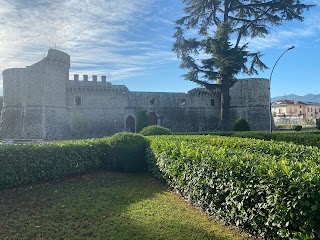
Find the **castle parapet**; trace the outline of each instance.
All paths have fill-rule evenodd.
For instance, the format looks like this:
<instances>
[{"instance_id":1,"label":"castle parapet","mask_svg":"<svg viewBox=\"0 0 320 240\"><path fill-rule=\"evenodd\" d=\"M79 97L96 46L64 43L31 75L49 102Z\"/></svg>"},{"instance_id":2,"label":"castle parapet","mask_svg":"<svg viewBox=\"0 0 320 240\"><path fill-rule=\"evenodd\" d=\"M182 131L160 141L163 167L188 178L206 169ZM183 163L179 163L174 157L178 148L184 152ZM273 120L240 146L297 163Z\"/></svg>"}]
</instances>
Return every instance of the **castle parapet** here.
<instances>
[{"instance_id":1,"label":"castle parapet","mask_svg":"<svg viewBox=\"0 0 320 240\"><path fill-rule=\"evenodd\" d=\"M74 74L74 81L79 81L79 75L78 74Z\"/></svg>"},{"instance_id":2,"label":"castle parapet","mask_svg":"<svg viewBox=\"0 0 320 240\"><path fill-rule=\"evenodd\" d=\"M97 75L93 75L92 77L92 81L95 82L97 82Z\"/></svg>"}]
</instances>

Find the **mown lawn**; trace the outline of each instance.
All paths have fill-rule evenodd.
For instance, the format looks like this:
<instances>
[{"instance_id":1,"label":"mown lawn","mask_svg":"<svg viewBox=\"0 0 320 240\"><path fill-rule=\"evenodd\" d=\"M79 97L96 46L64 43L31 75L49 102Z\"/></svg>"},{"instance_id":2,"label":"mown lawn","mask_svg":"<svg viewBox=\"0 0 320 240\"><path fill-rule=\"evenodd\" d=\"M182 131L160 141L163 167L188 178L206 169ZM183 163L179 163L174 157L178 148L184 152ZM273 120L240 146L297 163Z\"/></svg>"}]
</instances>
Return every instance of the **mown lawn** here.
<instances>
[{"instance_id":1,"label":"mown lawn","mask_svg":"<svg viewBox=\"0 0 320 240\"><path fill-rule=\"evenodd\" d=\"M214 221L201 213L175 195L167 191L155 180L151 177L143 174L128 174L105 172L101 172L67 179L56 182L28 186L17 189L0 191L0 239L121 239L185 239L246 239L245 235L240 235L238 231L225 227L221 223Z\"/></svg>"}]
</instances>

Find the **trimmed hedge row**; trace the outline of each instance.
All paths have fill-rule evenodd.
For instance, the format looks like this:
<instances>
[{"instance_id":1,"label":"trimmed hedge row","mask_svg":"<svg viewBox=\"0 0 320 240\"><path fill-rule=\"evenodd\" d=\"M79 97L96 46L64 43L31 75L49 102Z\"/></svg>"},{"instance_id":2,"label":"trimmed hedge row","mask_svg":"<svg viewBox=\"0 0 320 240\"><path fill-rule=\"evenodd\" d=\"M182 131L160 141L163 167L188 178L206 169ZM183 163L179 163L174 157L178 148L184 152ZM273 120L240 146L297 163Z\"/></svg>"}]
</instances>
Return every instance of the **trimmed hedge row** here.
<instances>
[{"instance_id":1,"label":"trimmed hedge row","mask_svg":"<svg viewBox=\"0 0 320 240\"><path fill-rule=\"evenodd\" d=\"M248 138L266 140L282 141L287 142L291 142L297 144L308 146L313 146L320 147L320 131L319 133L315 132L275 132L271 133L267 132L259 132L252 131L248 132L214 132L192 133L180 133L175 135L209 135L224 136L235 137Z\"/></svg>"},{"instance_id":2,"label":"trimmed hedge row","mask_svg":"<svg viewBox=\"0 0 320 240\"><path fill-rule=\"evenodd\" d=\"M58 179L66 176L77 175L100 168L113 169L113 160L111 147L107 139L92 139L90 140L81 140L47 144L10 145L0 145L0 189L9 188L21 185L45 180Z\"/></svg>"},{"instance_id":3,"label":"trimmed hedge row","mask_svg":"<svg viewBox=\"0 0 320 240\"><path fill-rule=\"evenodd\" d=\"M320 134L316 133L308 132L293 132L287 133L277 132L273 133L261 132L244 132L240 133L234 133L230 136L239 137L251 138L269 140L281 141L290 142L301 145L309 146L313 146L320 147Z\"/></svg>"},{"instance_id":4,"label":"trimmed hedge row","mask_svg":"<svg viewBox=\"0 0 320 240\"><path fill-rule=\"evenodd\" d=\"M207 211L215 214L226 220L271 239L311 239L320 238L320 163L319 149L315 147L307 147L281 142L272 142L258 140L207 136L159 136L149 137L151 143L148 155L150 166L150 171L157 176L163 178L175 189L179 191L182 195Z\"/></svg>"},{"instance_id":5,"label":"trimmed hedge row","mask_svg":"<svg viewBox=\"0 0 320 240\"><path fill-rule=\"evenodd\" d=\"M146 165L145 152L149 142L142 136L138 134L128 133L120 133L108 138L68 141L56 143L19 145L0 145L0 190L17 186L36 182L62 178L67 176L78 175L94 170L101 169L130 172L143 171Z\"/></svg>"}]
</instances>

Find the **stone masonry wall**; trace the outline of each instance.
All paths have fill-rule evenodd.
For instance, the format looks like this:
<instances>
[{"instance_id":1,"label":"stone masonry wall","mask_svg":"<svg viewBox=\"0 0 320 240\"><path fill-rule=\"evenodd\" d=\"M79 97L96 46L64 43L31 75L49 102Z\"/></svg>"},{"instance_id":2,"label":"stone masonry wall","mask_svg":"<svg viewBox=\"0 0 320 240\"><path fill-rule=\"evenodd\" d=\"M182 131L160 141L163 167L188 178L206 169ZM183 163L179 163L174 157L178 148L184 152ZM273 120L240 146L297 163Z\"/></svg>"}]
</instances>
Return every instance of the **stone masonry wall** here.
<instances>
[{"instance_id":1,"label":"stone masonry wall","mask_svg":"<svg viewBox=\"0 0 320 240\"><path fill-rule=\"evenodd\" d=\"M230 94L231 100L230 104L231 108L230 116L232 124L240 117L243 117L249 123L252 130L257 130L264 131L269 130L269 106L270 101L269 94L269 88L270 84L269 79L253 78L243 79L238 80L230 90Z\"/></svg>"},{"instance_id":2,"label":"stone masonry wall","mask_svg":"<svg viewBox=\"0 0 320 240\"><path fill-rule=\"evenodd\" d=\"M1 118L2 138L27 138L62 139L78 137L100 137L123 131L136 131L139 112L144 112L148 115L150 124L158 124L177 132L204 131L213 131L219 129L220 123L220 89L211 91L201 88L195 88L186 93L140 92L130 92L126 86L120 85L112 85L103 75L99 81L96 75L89 79L88 75L83 75L80 80L76 73L73 80L69 80L70 56L58 50L50 49L46 58L26 68L5 69L3 73L4 89L4 97L2 114ZM231 123L240 117L244 117L249 123L253 130L269 130L269 81L265 79L243 79L237 81L230 90L231 104ZM82 132L79 136L80 129Z\"/></svg>"}]
</instances>

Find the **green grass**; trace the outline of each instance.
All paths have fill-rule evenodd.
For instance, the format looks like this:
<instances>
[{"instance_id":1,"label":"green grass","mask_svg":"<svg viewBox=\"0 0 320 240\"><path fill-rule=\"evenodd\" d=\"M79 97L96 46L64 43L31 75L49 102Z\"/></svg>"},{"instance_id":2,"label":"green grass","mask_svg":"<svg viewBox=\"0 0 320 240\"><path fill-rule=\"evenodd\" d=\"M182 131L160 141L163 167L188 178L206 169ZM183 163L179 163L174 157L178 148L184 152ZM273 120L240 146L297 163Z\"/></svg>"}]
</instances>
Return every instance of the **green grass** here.
<instances>
[{"instance_id":1,"label":"green grass","mask_svg":"<svg viewBox=\"0 0 320 240\"><path fill-rule=\"evenodd\" d=\"M0 191L0 239L121 239L202 239L247 239L239 231L226 227L203 214L175 195L167 191L152 177L142 174L128 174L105 172L100 172L54 182L27 186L17 189Z\"/></svg>"}]
</instances>

